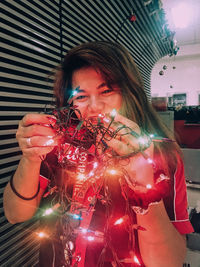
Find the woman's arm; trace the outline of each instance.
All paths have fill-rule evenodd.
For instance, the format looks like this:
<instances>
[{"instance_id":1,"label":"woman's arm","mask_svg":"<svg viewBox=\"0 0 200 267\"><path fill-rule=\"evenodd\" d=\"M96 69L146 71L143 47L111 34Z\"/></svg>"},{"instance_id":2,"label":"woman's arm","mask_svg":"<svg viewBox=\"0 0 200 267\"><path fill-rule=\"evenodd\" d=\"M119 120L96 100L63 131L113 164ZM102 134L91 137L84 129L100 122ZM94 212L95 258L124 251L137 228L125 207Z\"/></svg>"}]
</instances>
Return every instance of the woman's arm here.
<instances>
[{"instance_id":1,"label":"woman's arm","mask_svg":"<svg viewBox=\"0 0 200 267\"><path fill-rule=\"evenodd\" d=\"M186 249L186 244L185 239L176 229L171 222L169 218L163 202L159 194L158 199L158 203L150 204L148 212L145 214L137 214L137 224L147 230L145 231L138 231L139 239L139 244L141 255L146 267L181 267L184 260ZM123 164L123 168L127 171L128 176L126 180L129 186L132 190L133 197L135 193L141 193L148 192L147 185L154 188L154 173L152 165L148 162L147 158L153 160L154 145L152 143L145 151L145 157L140 153L132 157L128 158L127 165ZM126 155L138 149L138 138L136 138L130 132L129 134L120 136L122 137L113 139L107 143L111 147L120 155ZM136 132L140 135L140 129L137 124L118 114L116 114L115 121L110 127L114 130L125 125ZM122 130L117 134L126 133L126 128Z\"/></svg>"},{"instance_id":2,"label":"woman's arm","mask_svg":"<svg viewBox=\"0 0 200 267\"><path fill-rule=\"evenodd\" d=\"M9 222L14 224L20 222L30 219L35 213L40 202L41 196L43 194L43 190L41 188L38 195L32 200L24 200L18 197L13 191L10 186L10 183L8 183L5 189L4 194L4 208L5 214ZM27 198L34 196L38 189L39 180L39 176L41 161L33 161L23 156L16 171L13 178L13 184L17 192L24 197Z\"/></svg>"},{"instance_id":3,"label":"woman's arm","mask_svg":"<svg viewBox=\"0 0 200 267\"><path fill-rule=\"evenodd\" d=\"M17 169L14 175L13 180L13 186L18 194L19 193L22 197L17 196L12 189L9 182L7 185L4 192L4 206L5 214L10 223L16 223L24 221L30 219L35 213L40 202L41 197L45 190L40 189L39 193L36 197L31 200L25 200L21 198L29 198L34 196L38 190L40 169L41 163L41 157L45 155L51 151L56 146L56 142L54 139L55 133L51 126L56 121L55 117L43 114L28 114L20 121L18 129L16 135L18 142L23 154Z\"/></svg>"},{"instance_id":4,"label":"woman's arm","mask_svg":"<svg viewBox=\"0 0 200 267\"><path fill-rule=\"evenodd\" d=\"M185 237L178 232L169 219L163 201L161 201L157 204L153 204L149 206L149 210L146 214L142 215L137 215L137 223L146 229L146 231L138 231L139 241L139 245L142 258L144 262L146 267L170 267L181 267L183 264L186 252L186 242Z\"/></svg>"}]
</instances>

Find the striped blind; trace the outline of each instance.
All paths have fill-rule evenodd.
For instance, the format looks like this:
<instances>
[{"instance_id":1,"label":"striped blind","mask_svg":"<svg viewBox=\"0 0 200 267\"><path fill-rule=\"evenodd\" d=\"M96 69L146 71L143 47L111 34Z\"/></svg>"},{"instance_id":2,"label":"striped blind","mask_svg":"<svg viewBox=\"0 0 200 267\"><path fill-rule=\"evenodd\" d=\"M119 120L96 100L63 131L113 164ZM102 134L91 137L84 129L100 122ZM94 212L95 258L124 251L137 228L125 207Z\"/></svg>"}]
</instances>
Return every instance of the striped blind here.
<instances>
[{"instance_id":1,"label":"striped blind","mask_svg":"<svg viewBox=\"0 0 200 267\"><path fill-rule=\"evenodd\" d=\"M123 0L84 0L80 1L76 0L1 0L1 53L2 57L1 68L0 117L0 212L0 229L1 233L0 242L0 266L35 266L37 262L39 244L34 234L37 229L37 219L33 217L31 221L15 225L9 224L4 215L3 208L3 191L12 173L16 168L21 157L21 153L16 140L15 135L19 120L27 113L34 112L42 112L52 101L52 81L50 74L60 61L66 52L72 47L83 42L97 40L116 40L126 47L131 53L143 76L146 92L150 98L150 76L153 65L162 57L169 53L169 42L162 41L162 25L159 25L158 14L153 14L149 6L142 0ZM136 22L130 22L128 18L133 10L136 17Z\"/></svg>"}]
</instances>

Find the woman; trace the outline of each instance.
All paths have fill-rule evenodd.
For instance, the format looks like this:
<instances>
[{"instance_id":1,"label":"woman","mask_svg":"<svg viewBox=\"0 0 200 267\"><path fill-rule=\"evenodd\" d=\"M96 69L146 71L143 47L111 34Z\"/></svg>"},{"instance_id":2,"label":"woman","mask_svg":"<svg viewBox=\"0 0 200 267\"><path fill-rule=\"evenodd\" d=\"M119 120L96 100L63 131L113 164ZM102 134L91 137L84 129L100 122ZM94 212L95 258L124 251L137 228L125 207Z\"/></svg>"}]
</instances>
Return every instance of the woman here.
<instances>
[{"instance_id":1,"label":"woman","mask_svg":"<svg viewBox=\"0 0 200 267\"><path fill-rule=\"evenodd\" d=\"M58 109L72 103L76 108L75 113L80 120L97 122L98 116L102 118L101 127L110 127L111 133L118 133L112 138L103 139L99 155L108 155L109 160L113 157L118 167L124 173L116 174L115 180L110 176L97 179L95 184L100 184L97 191L84 205L90 207L87 213L82 212L78 227L70 224L74 218L67 221L57 215L43 220L44 227L51 224L49 232L53 233L50 238L46 238L41 247L41 266L154 266L182 266L184 260L186 248L185 235L193 231L188 218L187 211L186 188L180 150L175 142L169 142L170 135L158 118L147 99L143 88L143 84L135 64L127 51L120 44L103 41L98 41L80 45L69 51L56 73L54 92ZM58 196L58 206L65 202L72 204L74 195L66 192L75 188L81 191L81 187L65 185L73 181L64 177L73 175L73 171L64 170L56 167L59 160L49 156L60 145L55 128L56 119L53 115L37 114L28 114L21 120L17 133L17 138L23 154L22 158L11 182L7 185L4 195L4 202L5 214L11 223L21 222L30 219L35 213L45 192L47 186L48 170L51 169L50 175L54 183L51 188L58 188L59 195L65 192L68 197L62 195L62 202ZM147 133L163 137L166 141L152 142ZM140 136L148 138L148 144L143 146L139 141ZM75 213L66 204L66 209L69 217ZM94 235L85 240L85 230ZM41 164L42 160L47 154L47 164ZM113 109L117 110L116 115L110 115Z\"/></svg>"}]
</instances>

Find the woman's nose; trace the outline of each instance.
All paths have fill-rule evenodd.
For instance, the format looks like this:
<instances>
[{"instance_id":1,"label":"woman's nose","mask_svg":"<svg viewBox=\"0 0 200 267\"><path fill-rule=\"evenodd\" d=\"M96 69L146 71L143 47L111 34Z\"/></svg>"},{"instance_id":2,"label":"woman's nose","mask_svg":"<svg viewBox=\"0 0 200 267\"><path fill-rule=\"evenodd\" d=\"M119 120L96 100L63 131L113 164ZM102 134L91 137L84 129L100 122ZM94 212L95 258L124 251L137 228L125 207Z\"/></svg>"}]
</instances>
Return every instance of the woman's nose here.
<instances>
[{"instance_id":1,"label":"woman's nose","mask_svg":"<svg viewBox=\"0 0 200 267\"><path fill-rule=\"evenodd\" d=\"M102 100L100 99L98 98L100 97L94 96L96 97L91 97L89 103L89 110L94 113L95 111L95 113L99 113L102 112L103 108L104 108L104 104Z\"/></svg>"}]
</instances>

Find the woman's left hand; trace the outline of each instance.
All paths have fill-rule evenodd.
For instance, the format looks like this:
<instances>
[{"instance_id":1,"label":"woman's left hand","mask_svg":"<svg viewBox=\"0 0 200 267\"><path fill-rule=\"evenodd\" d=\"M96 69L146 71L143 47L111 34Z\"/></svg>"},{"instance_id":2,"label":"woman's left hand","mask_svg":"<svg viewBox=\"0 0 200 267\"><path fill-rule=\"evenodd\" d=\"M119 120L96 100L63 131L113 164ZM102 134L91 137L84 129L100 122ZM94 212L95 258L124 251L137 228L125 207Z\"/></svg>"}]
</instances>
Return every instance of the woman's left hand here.
<instances>
[{"instance_id":1,"label":"woman's left hand","mask_svg":"<svg viewBox=\"0 0 200 267\"><path fill-rule=\"evenodd\" d=\"M141 133L141 130L138 125L134 122L119 114L117 114L114 119L114 120L109 129L113 131L119 130L116 137L111 139L110 141L106 141L107 145L111 148L120 156L127 156L133 152L139 149L139 139L130 132L132 131L136 132L140 137ZM153 170L152 165L147 159L153 160L153 154L154 146L152 142L148 148L144 151L145 155L139 151L137 154L126 158L126 157L119 160L119 167L125 169L131 181L136 185L136 190L138 187L138 190L147 185L153 185Z\"/></svg>"}]
</instances>

